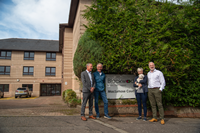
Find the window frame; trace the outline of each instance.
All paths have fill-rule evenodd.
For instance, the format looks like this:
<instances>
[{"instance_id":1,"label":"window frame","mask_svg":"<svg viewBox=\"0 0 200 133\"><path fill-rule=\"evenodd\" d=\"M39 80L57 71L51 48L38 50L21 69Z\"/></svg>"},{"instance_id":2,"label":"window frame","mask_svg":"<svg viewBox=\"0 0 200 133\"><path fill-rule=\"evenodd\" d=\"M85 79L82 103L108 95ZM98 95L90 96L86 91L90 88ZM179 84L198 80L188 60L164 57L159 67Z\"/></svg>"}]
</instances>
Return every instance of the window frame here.
<instances>
[{"instance_id":1,"label":"window frame","mask_svg":"<svg viewBox=\"0 0 200 133\"><path fill-rule=\"evenodd\" d=\"M8 73L7 71L6 73L6 67L9 67L10 69L10 66L0 66L0 67L4 67L4 71L1 72L0 70L0 73L4 73L2 74L0 74L1 75L10 75L10 71L9 72L9 74L5 74Z\"/></svg>"},{"instance_id":2,"label":"window frame","mask_svg":"<svg viewBox=\"0 0 200 133\"><path fill-rule=\"evenodd\" d=\"M23 75L30 75L34 75L34 66L23 66ZM28 67L28 72L24 72L24 68L27 67ZM29 71L31 67L33 68L33 72L29 72ZM25 74L26 73L28 74ZM33 74L31 74L31 73L32 73Z\"/></svg>"},{"instance_id":3,"label":"window frame","mask_svg":"<svg viewBox=\"0 0 200 133\"><path fill-rule=\"evenodd\" d=\"M46 61L56 61L56 52L46 52ZM50 58L47 58L47 54L50 54ZM55 58L52 58L52 54L55 54Z\"/></svg>"},{"instance_id":4,"label":"window frame","mask_svg":"<svg viewBox=\"0 0 200 133\"><path fill-rule=\"evenodd\" d=\"M24 87L28 87L29 88L29 91L33 91L33 84L22 84L22 89ZM32 90L30 90L31 89L27 86L32 85ZM24 85L24 86L23 87L23 85Z\"/></svg>"},{"instance_id":5,"label":"window frame","mask_svg":"<svg viewBox=\"0 0 200 133\"><path fill-rule=\"evenodd\" d=\"M30 51L24 51L24 60L34 60L34 59L35 53L36 52ZM29 56L27 57L25 57L25 53L28 52ZM30 57L31 52L32 54L33 52L34 56L33 57ZM30 58L34 58L32 59Z\"/></svg>"},{"instance_id":6,"label":"window frame","mask_svg":"<svg viewBox=\"0 0 200 133\"><path fill-rule=\"evenodd\" d=\"M6 59L11 60L12 52L13 51L1 50L0 51L0 59ZM6 52L5 56L2 56L1 53L2 51ZM10 56L7 56L8 51L9 52L11 53Z\"/></svg>"},{"instance_id":7,"label":"window frame","mask_svg":"<svg viewBox=\"0 0 200 133\"><path fill-rule=\"evenodd\" d=\"M2 87L3 91L1 92L9 92L9 84L0 84L1 85L3 85L3 89ZM8 85L8 91L4 91L5 87L5 85Z\"/></svg>"},{"instance_id":8,"label":"window frame","mask_svg":"<svg viewBox=\"0 0 200 133\"><path fill-rule=\"evenodd\" d=\"M56 76L56 67L45 67L45 76L51 76ZM46 72L47 68L50 68L50 72L48 72L50 74L47 75L47 71ZM51 71L52 68L55 68L55 72L53 74Z\"/></svg>"}]
</instances>

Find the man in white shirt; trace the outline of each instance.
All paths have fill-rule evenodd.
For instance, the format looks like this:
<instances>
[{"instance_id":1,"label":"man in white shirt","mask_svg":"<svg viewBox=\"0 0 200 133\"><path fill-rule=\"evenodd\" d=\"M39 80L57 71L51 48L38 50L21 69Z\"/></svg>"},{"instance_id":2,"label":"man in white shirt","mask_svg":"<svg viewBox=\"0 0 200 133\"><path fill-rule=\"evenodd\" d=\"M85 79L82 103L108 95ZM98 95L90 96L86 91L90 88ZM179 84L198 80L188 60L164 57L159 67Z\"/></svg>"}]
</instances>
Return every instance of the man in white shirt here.
<instances>
[{"instance_id":1,"label":"man in white shirt","mask_svg":"<svg viewBox=\"0 0 200 133\"><path fill-rule=\"evenodd\" d=\"M155 69L155 64L152 62L149 63L150 73L149 71L147 75L148 79L148 95L152 110L153 116L154 117L150 120L148 121L152 122L156 122L158 121L157 118L157 113L156 102L158 107L161 120L161 123L162 125L165 124L164 119L164 111L162 103L162 90L164 89L165 85L165 80L162 72L158 70Z\"/></svg>"}]
</instances>

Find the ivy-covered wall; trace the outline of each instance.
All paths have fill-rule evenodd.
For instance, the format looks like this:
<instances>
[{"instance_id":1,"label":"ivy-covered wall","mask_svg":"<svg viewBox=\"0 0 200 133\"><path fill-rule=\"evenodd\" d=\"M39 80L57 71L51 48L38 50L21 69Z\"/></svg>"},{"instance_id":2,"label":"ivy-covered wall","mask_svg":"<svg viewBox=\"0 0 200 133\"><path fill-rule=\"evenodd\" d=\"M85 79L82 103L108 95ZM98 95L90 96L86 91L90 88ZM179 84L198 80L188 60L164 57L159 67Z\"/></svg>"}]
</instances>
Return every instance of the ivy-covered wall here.
<instances>
[{"instance_id":1,"label":"ivy-covered wall","mask_svg":"<svg viewBox=\"0 0 200 133\"><path fill-rule=\"evenodd\" d=\"M146 0L134 1L136 0L96 0L85 12L84 17L88 20L87 31L80 40L74 59L74 69L75 73L79 78L80 72L84 69L82 68L88 61L96 65L96 63L100 62L104 64L104 69L106 73L114 73L118 74L122 73L131 74L136 74L137 67L142 67L145 73L149 72L148 63L152 60L155 64L157 69L162 71L166 80L166 87L163 93L163 105L186 106L200 106L200 59L199 51L200 49L200 9L198 4L191 4L177 5L170 3L162 3ZM88 41L94 43L87 44L87 40L83 41L84 36L89 36ZM95 53L95 50L99 52Z\"/></svg>"}]
</instances>

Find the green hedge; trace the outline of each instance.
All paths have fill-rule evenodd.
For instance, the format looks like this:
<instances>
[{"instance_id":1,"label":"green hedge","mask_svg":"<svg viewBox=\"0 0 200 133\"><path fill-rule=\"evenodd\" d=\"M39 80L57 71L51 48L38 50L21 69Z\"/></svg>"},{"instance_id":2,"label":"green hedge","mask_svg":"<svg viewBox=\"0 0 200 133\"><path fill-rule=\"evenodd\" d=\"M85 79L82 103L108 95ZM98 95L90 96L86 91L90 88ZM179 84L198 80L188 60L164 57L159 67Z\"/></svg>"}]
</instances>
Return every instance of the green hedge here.
<instances>
[{"instance_id":1,"label":"green hedge","mask_svg":"<svg viewBox=\"0 0 200 133\"><path fill-rule=\"evenodd\" d=\"M88 20L87 31L80 39L78 47L74 57L74 70L76 75L80 78L80 74L85 68L85 64L88 62L94 63L101 62L104 64L106 73L114 73L118 74L122 73L131 74L136 74L136 69L139 67L143 67L145 73L149 72L148 62L153 61L155 64L157 69L161 70L164 74L166 81L166 88L163 93L163 105L186 106L200 106L200 76L199 78L200 70L200 57L199 53L200 47L200 10L198 4L193 5L189 4L181 5L177 5L169 3L162 3L146 0L137 1L133 0L109 0L111 1L103 0L97 0L97 3L93 2L93 4L85 10L84 17Z\"/></svg>"},{"instance_id":2,"label":"green hedge","mask_svg":"<svg viewBox=\"0 0 200 133\"><path fill-rule=\"evenodd\" d=\"M73 60L74 70L75 75L80 79L81 77L81 72L85 70L86 69L86 65L87 63L91 63L95 66L97 63L102 60L103 49L97 41L93 41L95 40L91 39L91 35L90 33L86 31L81 37L79 41L78 46L75 53ZM94 67L94 68L95 69L97 67Z\"/></svg>"}]
</instances>

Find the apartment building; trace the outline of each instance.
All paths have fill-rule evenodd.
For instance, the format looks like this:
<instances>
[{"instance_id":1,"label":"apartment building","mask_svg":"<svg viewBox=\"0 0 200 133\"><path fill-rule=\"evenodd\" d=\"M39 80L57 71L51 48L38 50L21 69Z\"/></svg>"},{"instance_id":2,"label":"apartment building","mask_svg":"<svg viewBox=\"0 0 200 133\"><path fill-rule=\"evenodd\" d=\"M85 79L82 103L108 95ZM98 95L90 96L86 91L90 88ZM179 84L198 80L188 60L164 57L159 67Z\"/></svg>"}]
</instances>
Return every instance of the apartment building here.
<instances>
[{"instance_id":1,"label":"apartment building","mask_svg":"<svg viewBox=\"0 0 200 133\"><path fill-rule=\"evenodd\" d=\"M13 97L17 88L20 87L29 87L32 92L32 96L48 96L61 95L62 71L62 53L59 49L59 45L58 41L50 40L23 39L18 39L13 38L9 39L1 39L0 42L0 90L4 91L4 97Z\"/></svg>"}]
</instances>

